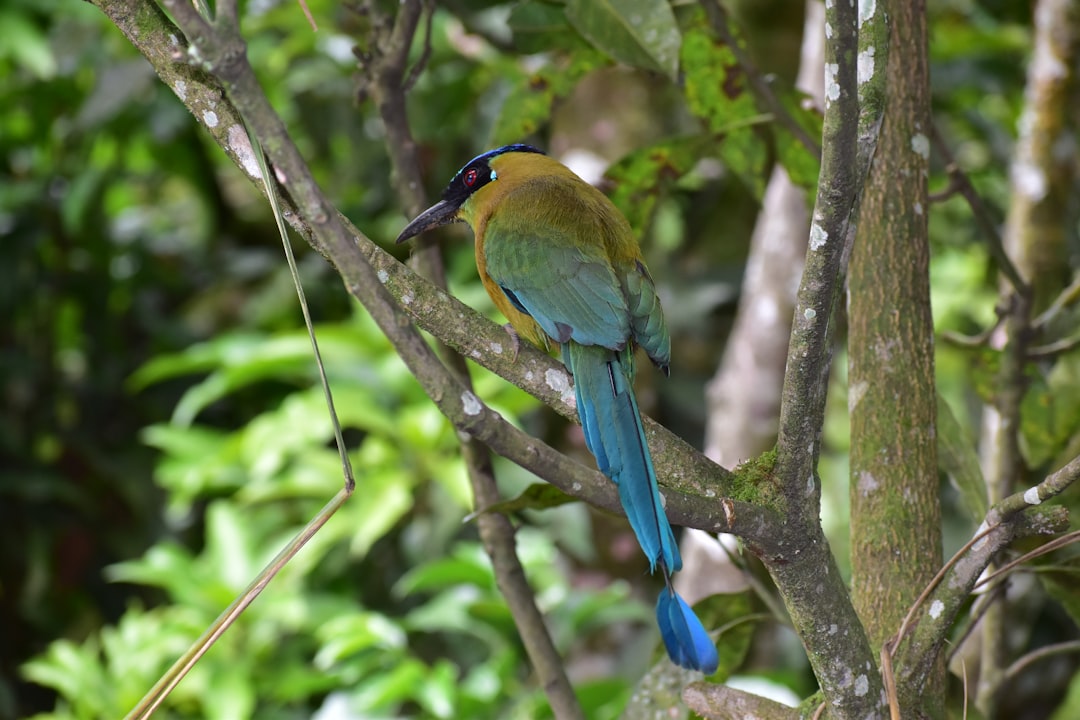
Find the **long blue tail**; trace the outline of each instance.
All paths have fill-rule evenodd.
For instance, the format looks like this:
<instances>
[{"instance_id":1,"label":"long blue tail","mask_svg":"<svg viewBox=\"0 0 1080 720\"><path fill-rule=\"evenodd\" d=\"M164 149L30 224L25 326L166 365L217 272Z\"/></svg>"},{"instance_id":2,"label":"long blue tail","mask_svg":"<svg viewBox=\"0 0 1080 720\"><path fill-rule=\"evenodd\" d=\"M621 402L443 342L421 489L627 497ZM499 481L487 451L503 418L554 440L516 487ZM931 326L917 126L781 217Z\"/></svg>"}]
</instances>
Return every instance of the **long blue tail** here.
<instances>
[{"instance_id":1,"label":"long blue tail","mask_svg":"<svg viewBox=\"0 0 1080 720\"><path fill-rule=\"evenodd\" d=\"M633 388L634 364L632 347L616 352L600 346L584 346L571 342L562 345L564 361L574 375L577 404L588 448L596 458L599 469L617 485L622 506L653 571L659 566L666 580L657 603L657 620L669 657L678 665L710 674L716 671L718 663L717 651L702 624L686 602L673 591L670 574L681 569L682 563L673 531L665 515Z\"/></svg>"}]
</instances>

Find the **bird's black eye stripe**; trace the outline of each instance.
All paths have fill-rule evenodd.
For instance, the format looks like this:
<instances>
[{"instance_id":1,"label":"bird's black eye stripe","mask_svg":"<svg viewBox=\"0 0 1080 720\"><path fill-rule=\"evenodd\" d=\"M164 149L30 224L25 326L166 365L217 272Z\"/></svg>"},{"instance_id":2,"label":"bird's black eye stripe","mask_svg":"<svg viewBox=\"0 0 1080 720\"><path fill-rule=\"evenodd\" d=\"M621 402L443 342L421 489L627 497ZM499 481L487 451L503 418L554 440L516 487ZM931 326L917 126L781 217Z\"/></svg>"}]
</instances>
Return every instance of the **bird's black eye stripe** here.
<instances>
[{"instance_id":1,"label":"bird's black eye stripe","mask_svg":"<svg viewBox=\"0 0 1080 720\"><path fill-rule=\"evenodd\" d=\"M459 207L475 192L492 181L494 174L485 160L476 161L474 160L459 171L443 193L443 198Z\"/></svg>"}]
</instances>

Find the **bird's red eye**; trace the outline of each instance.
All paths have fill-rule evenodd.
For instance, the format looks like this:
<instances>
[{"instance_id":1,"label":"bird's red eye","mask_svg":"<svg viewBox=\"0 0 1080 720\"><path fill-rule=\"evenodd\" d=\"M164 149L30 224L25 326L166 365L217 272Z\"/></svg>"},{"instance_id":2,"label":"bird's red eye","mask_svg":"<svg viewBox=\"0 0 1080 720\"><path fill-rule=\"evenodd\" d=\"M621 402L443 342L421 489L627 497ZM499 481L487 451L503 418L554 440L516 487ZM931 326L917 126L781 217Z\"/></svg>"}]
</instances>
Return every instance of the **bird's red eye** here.
<instances>
[{"instance_id":1,"label":"bird's red eye","mask_svg":"<svg viewBox=\"0 0 1080 720\"><path fill-rule=\"evenodd\" d=\"M478 171L474 168L468 168L463 175L463 181L466 186L470 188L474 186L478 178Z\"/></svg>"}]
</instances>

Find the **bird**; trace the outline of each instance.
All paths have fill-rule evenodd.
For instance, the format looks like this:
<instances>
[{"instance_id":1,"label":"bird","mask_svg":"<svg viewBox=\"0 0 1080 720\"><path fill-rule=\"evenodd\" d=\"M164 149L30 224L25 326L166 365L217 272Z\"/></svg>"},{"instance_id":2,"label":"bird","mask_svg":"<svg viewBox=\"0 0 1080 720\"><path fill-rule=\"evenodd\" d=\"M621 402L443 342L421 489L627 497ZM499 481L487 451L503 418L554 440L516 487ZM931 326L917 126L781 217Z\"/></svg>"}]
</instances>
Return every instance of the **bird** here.
<instances>
[{"instance_id":1,"label":"bird","mask_svg":"<svg viewBox=\"0 0 1080 720\"><path fill-rule=\"evenodd\" d=\"M464 221L474 232L476 265L483 285L498 309L508 319L511 332L545 349L558 344L564 364L573 375L577 408L587 445L601 472L617 485L620 501L652 572L661 571L664 581L656 606L657 623L670 660L682 667L712 675L718 667L718 652L699 618L672 586L672 574L683 567L677 541L665 513L635 394L635 347L639 347L666 376L669 372L671 344L660 302L637 241L627 220L604 194L538 148L524 144L510 144L479 154L463 166L450 181L439 201L410 221L397 238L398 244L437 226Z\"/></svg>"}]
</instances>

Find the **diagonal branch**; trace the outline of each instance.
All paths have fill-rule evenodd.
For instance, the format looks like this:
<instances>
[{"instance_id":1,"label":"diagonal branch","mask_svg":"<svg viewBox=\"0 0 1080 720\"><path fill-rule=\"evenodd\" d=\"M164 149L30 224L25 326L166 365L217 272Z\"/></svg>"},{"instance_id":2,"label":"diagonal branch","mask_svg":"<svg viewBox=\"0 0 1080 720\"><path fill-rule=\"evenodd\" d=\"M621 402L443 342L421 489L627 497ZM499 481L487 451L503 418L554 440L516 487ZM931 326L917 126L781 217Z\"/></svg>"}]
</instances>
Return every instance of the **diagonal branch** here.
<instances>
[{"instance_id":1,"label":"diagonal branch","mask_svg":"<svg viewBox=\"0 0 1080 720\"><path fill-rule=\"evenodd\" d=\"M998 553L1018 538L1054 534L1068 528L1068 511L1059 506L1039 507L1042 503L1055 497L1080 480L1080 455L1034 486L1005 498L991 508L969 544L950 561L931 584L932 589L916 602L902 626L898 636L889 642L897 659L896 665L903 674L903 681L920 687L931 670L945 638L980 576Z\"/></svg>"},{"instance_id":2,"label":"diagonal branch","mask_svg":"<svg viewBox=\"0 0 1080 720\"><path fill-rule=\"evenodd\" d=\"M476 519L483 544L491 560L497 584L507 604L538 679L556 717L572 720L585 717L565 671L563 662L547 629L522 565L516 552L514 528L509 518L502 513L481 513ZM407 0L401 4L388 37L376 39L379 54L371 59L368 71L371 77L368 85L383 121L392 167L393 183L402 205L412 215L418 214L425 205L420 166L407 115L405 91L409 82L405 77L409 51L423 8L420 0ZM461 435L462 452L473 491L475 507L482 508L492 506L501 500L496 480L490 450L474 437ZM413 258L420 273L442 290L447 290L445 272L440 246L428 241ZM473 388L465 358L444 343L440 343L440 354L452 374L469 390Z\"/></svg>"},{"instance_id":3,"label":"diagonal branch","mask_svg":"<svg viewBox=\"0 0 1080 720\"><path fill-rule=\"evenodd\" d=\"M259 116L251 126L265 148L288 193L281 198L287 219L297 232L337 268L349 292L366 306L438 407L458 429L474 435L499 454L528 469L576 498L621 515L616 491L602 474L570 459L513 426L478 402L469 390L452 378L402 313L467 356L534 395L565 416L576 420L570 378L560 363L527 346L515 363L505 350L505 330L417 276L344 220L319 192L298 153L247 67L242 42L206 56L201 44L191 51L161 9L151 0L92 0L143 54L227 154L258 188L261 182L255 156L243 130L240 114ZM732 495L734 477L666 429L646 417L646 430L659 475L663 480L669 515L674 523L717 532L734 532L752 541L769 538L779 521L775 513L733 498L718 505L714 499ZM191 18L195 29L213 30L195 14ZM186 4L172 0L181 15ZM215 73L207 73L208 58Z\"/></svg>"}]
</instances>

